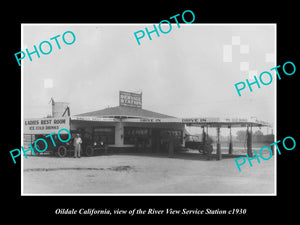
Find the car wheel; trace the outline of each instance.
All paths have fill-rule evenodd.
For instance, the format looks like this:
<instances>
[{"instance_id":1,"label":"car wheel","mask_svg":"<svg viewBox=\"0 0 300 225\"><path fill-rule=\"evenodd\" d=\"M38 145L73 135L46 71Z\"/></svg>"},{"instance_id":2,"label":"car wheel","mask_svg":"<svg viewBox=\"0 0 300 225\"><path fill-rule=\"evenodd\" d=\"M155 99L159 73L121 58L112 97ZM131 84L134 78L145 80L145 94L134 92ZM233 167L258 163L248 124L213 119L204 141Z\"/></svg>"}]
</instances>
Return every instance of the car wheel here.
<instances>
[{"instance_id":1,"label":"car wheel","mask_svg":"<svg viewBox=\"0 0 300 225\"><path fill-rule=\"evenodd\" d=\"M204 154L207 155L212 153L213 149L212 145L206 145L204 148Z\"/></svg>"},{"instance_id":2,"label":"car wheel","mask_svg":"<svg viewBox=\"0 0 300 225\"><path fill-rule=\"evenodd\" d=\"M89 156L93 156L94 154L94 149L90 146L89 145L86 149L86 155Z\"/></svg>"},{"instance_id":3,"label":"car wheel","mask_svg":"<svg viewBox=\"0 0 300 225\"><path fill-rule=\"evenodd\" d=\"M65 157L67 154L67 148L64 146L59 146L57 152L58 156L61 157Z\"/></svg>"}]
</instances>

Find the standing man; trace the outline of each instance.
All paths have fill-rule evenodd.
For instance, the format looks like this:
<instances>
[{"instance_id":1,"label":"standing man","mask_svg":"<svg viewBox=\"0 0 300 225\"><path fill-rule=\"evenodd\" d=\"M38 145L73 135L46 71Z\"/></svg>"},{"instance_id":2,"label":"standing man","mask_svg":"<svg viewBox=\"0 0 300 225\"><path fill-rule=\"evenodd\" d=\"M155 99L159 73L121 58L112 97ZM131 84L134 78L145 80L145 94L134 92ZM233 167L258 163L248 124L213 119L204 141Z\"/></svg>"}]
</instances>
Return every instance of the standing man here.
<instances>
[{"instance_id":1,"label":"standing man","mask_svg":"<svg viewBox=\"0 0 300 225\"><path fill-rule=\"evenodd\" d=\"M74 158L78 157L80 158L81 147L82 141L82 140L79 134L77 133L75 138L74 139L73 146L74 144L75 150Z\"/></svg>"}]
</instances>

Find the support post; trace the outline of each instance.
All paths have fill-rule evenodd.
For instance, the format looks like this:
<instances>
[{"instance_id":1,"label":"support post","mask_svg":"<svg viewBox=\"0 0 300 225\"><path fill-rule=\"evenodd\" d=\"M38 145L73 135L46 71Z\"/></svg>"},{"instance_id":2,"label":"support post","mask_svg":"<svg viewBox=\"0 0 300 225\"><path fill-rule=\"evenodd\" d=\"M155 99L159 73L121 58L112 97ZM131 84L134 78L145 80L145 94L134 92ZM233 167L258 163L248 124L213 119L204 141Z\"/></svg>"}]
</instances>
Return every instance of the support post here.
<instances>
[{"instance_id":1,"label":"support post","mask_svg":"<svg viewBox=\"0 0 300 225\"><path fill-rule=\"evenodd\" d=\"M220 141L220 127L217 127L217 160L221 160L222 158L221 150Z\"/></svg>"},{"instance_id":2,"label":"support post","mask_svg":"<svg viewBox=\"0 0 300 225\"><path fill-rule=\"evenodd\" d=\"M232 155L233 151L232 143L232 139L231 126L229 126L230 131L229 136L229 153L228 151L229 155Z\"/></svg>"},{"instance_id":3,"label":"support post","mask_svg":"<svg viewBox=\"0 0 300 225\"><path fill-rule=\"evenodd\" d=\"M206 128L206 140L208 140L208 125Z\"/></svg>"},{"instance_id":4,"label":"support post","mask_svg":"<svg viewBox=\"0 0 300 225\"><path fill-rule=\"evenodd\" d=\"M252 144L252 125L248 125L250 126L247 126L247 154L249 157L253 157Z\"/></svg>"},{"instance_id":5,"label":"support post","mask_svg":"<svg viewBox=\"0 0 300 225\"><path fill-rule=\"evenodd\" d=\"M172 137L169 139L168 154L170 158L174 157L174 140Z\"/></svg>"},{"instance_id":6,"label":"support post","mask_svg":"<svg viewBox=\"0 0 300 225\"><path fill-rule=\"evenodd\" d=\"M205 131L205 127L203 125L202 130L202 141L204 146L206 143L207 138L206 135Z\"/></svg>"}]
</instances>

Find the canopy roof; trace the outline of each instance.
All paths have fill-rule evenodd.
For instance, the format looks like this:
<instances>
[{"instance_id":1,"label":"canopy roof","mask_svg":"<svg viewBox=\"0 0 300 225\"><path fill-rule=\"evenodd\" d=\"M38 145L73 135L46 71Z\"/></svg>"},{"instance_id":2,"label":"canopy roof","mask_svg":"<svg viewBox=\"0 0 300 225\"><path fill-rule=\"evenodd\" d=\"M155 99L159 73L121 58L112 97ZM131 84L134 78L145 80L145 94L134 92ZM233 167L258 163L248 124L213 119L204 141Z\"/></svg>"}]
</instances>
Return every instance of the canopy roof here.
<instances>
[{"instance_id":1,"label":"canopy roof","mask_svg":"<svg viewBox=\"0 0 300 225\"><path fill-rule=\"evenodd\" d=\"M113 118L175 118L175 117L155 112L139 108L124 106L118 106L116 107L111 107L100 110L85 113L76 115L77 116L100 117Z\"/></svg>"},{"instance_id":2,"label":"canopy roof","mask_svg":"<svg viewBox=\"0 0 300 225\"><path fill-rule=\"evenodd\" d=\"M230 118L208 117L184 118L178 118L171 116L147 110L139 108L124 106L118 106L116 107L111 107L100 110L85 113L76 115L71 117L72 120L96 121L103 122L117 122L124 121L122 122L143 123L180 123L188 125L186 126L211 127L244 127L249 126L256 127L267 126L271 126L266 122L257 120L256 118L247 119L243 118Z\"/></svg>"}]
</instances>

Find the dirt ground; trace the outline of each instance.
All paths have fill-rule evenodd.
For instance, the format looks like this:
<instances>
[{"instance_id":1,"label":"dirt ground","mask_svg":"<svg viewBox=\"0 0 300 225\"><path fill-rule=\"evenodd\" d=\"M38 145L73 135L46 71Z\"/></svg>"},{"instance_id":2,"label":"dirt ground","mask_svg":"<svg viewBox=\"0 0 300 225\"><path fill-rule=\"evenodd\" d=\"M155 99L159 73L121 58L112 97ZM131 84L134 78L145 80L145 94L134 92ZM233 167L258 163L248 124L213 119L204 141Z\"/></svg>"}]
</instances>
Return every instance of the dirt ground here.
<instances>
[{"instance_id":1,"label":"dirt ground","mask_svg":"<svg viewBox=\"0 0 300 225\"><path fill-rule=\"evenodd\" d=\"M208 160L204 157L198 154L189 154L177 156L170 158L164 155L142 154L115 154L113 155L103 155L91 157L71 158L72 157L60 158L45 156L32 156L27 159L23 158L23 194L138 194L274 194L274 156L269 160L261 160L260 165L256 160L252 160L253 166L251 168L248 162L241 166L242 172L238 171L234 158L224 156L220 162L214 159Z\"/></svg>"}]
</instances>

